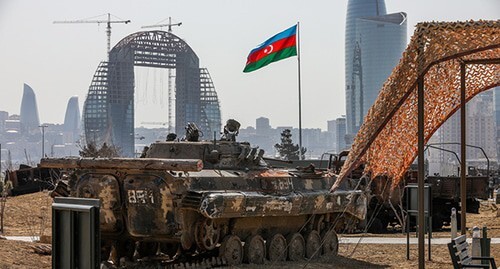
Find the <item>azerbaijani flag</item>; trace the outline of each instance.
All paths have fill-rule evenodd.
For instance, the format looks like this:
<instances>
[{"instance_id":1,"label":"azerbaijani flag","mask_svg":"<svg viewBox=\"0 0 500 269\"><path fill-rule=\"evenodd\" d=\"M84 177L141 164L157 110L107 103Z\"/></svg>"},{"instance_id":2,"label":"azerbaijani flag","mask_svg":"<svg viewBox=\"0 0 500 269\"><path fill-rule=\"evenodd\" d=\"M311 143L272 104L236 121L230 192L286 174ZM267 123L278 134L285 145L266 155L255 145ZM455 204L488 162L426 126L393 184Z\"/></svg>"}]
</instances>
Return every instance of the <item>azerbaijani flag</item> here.
<instances>
[{"instance_id":1,"label":"azerbaijani flag","mask_svg":"<svg viewBox=\"0 0 500 269\"><path fill-rule=\"evenodd\" d=\"M242 72L250 72L256 70L269 64L283 59L297 55L296 42L296 35L297 25L295 25L275 35L267 40L251 51L247 58L246 66Z\"/></svg>"}]
</instances>

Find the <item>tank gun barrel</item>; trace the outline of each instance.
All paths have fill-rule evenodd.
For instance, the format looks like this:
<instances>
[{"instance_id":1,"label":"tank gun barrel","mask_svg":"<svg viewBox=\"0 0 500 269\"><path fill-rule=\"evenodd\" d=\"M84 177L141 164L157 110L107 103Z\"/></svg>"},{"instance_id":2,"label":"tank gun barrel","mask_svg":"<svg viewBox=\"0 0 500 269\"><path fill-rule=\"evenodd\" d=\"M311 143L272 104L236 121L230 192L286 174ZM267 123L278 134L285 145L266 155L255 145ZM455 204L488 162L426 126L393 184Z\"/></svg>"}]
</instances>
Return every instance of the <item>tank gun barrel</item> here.
<instances>
[{"instance_id":1,"label":"tank gun barrel","mask_svg":"<svg viewBox=\"0 0 500 269\"><path fill-rule=\"evenodd\" d=\"M267 160L279 162L286 163L290 163L290 164L294 162L292 161L287 160L275 159L277 158L262 157L263 160Z\"/></svg>"},{"instance_id":2,"label":"tank gun barrel","mask_svg":"<svg viewBox=\"0 0 500 269\"><path fill-rule=\"evenodd\" d=\"M193 172L197 172L203 170L203 162L198 159L173 159L151 158L42 158L38 167L46 168L81 169L137 169L160 170L186 171Z\"/></svg>"}]
</instances>

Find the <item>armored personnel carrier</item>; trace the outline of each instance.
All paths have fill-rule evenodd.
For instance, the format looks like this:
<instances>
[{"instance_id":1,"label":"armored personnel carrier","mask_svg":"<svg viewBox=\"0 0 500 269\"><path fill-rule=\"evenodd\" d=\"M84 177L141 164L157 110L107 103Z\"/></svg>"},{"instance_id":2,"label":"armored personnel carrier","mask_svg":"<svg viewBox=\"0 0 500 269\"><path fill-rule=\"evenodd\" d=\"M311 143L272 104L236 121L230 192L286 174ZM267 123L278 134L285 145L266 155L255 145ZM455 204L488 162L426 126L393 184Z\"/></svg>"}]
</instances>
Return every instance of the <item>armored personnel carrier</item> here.
<instances>
[{"instance_id":1,"label":"armored personnel carrier","mask_svg":"<svg viewBox=\"0 0 500 269\"><path fill-rule=\"evenodd\" d=\"M140 158L81 159L42 159L41 167L68 169L68 185L70 196L101 199L100 224L102 244L102 260L110 267L145 262L169 263L195 256L217 257L231 265L246 263L260 264L288 260L294 261L315 258L321 255L336 255L338 248L338 238L335 231L363 220L366 214L366 196L362 191L343 188L333 193L329 191L336 178L332 169L317 170L312 166L294 169L273 169L268 166L263 157L264 151L245 142L235 142L240 124L230 119L220 140L199 141L199 132L195 125L188 125L185 139L178 139L170 134L166 141L151 144Z\"/></svg>"}]
</instances>

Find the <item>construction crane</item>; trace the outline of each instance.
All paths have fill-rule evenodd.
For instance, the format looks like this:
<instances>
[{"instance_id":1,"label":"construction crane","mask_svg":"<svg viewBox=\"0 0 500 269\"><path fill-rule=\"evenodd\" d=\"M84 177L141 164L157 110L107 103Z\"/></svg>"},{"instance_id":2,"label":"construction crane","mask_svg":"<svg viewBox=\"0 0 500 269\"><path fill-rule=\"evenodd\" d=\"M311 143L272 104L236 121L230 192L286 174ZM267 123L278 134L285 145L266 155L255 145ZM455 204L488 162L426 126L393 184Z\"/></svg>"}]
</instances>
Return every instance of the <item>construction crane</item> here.
<instances>
[{"instance_id":1,"label":"construction crane","mask_svg":"<svg viewBox=\"0 0 500 269\"><path fill-rule=\"evenodd\" d=\"M171 69L168 69L168 132L171 133L173 124L172 117L172 107L173 101L172 94L172 81L173 75L172 77ZM171 17L168 18L168 23L166 24L160 24L144 26L140 27L142 28L157 28L168 27L168 32L171 33L172 31L172 26L181 26L183 22L176 23L172 23Z\"/></svg>"},{"instance_id":2,"label":"construction crane","mask_svg":"<svg viewBox=\"0 0 500 269\"><path fill-rule=\"evenodd\" d=\"M168 18L169 22L170 23L164 24L157 24L153 25L143 26L140 28L157 28L168 27L168 32L171 33L172 31L172 26L181 26L182 24L182 22L172 24L171 17Z\"/></svg>"},{"instance_id":3,"label":"construction crane","mask_svg":"<svg viewBox=\"0 0 500 269\"><path fill-rule=\"evenodd\" d=\"M98 23L96 24L106 23L107 45L107 52L108 58L109 60L109 55L111 44L110 46L111 40L111 24L114 23L123 23L127 24L131 22L130 20L111 20L111 14L107 12L107 20L82 20L62 21L56 21L52 22L55 24L70 23Z\"/></svg>"}]
</instances>

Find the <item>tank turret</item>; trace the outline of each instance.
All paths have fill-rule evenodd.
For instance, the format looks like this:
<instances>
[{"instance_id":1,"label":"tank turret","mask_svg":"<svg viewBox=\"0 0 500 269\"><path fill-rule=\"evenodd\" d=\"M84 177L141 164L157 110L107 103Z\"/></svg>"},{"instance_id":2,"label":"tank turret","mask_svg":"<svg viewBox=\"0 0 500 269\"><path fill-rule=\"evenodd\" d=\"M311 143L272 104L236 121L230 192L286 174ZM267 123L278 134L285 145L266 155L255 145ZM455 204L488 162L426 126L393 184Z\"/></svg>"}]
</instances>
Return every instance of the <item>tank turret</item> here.
<instances>
[{"instance_id":1,"label":"tank turret","mask_svg":"<svg viewBox=\"0 0 500 269\"><path fill-rule=\"evenodd\" d=\"M234 120L229 120L224 129L224 132L220 140L208 141L198 141L198 133L196 125L191 123L186 128L186 135L184 139L180 141L172 141L158 142L151 144L143 157L150 158L183 159L199 159L203 161L203 164L206 169L232 169L237 170L266 169L266 165L263 160L264 150L255 147L251 147L248 142L236 142L236 137L238 133L240 124Z\"/></svg>"}]
</instances>

